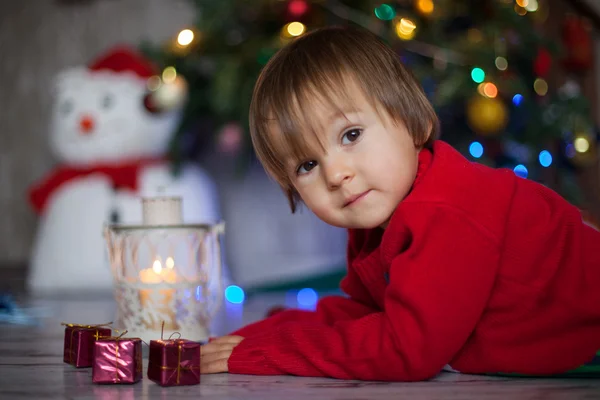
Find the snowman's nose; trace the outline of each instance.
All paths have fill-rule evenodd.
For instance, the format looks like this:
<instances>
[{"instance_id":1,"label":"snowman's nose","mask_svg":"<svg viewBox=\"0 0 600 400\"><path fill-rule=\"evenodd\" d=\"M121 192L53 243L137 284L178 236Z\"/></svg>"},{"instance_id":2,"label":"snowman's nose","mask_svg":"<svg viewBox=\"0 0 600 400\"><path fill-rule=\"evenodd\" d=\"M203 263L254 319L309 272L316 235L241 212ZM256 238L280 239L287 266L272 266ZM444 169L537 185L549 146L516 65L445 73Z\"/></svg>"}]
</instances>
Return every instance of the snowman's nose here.
<instances>
[{"instance_id":1,"label":"snowman's nose","mask_svg":"<svg viewBox=\"0 0 600 400\"><path fill-rule=\"evenodd\" d=\"M83 134L89 134L94 128L95 122L93 118L88 115L84 115L80 120L80 132Z\"/></svg>"}]
</instances>

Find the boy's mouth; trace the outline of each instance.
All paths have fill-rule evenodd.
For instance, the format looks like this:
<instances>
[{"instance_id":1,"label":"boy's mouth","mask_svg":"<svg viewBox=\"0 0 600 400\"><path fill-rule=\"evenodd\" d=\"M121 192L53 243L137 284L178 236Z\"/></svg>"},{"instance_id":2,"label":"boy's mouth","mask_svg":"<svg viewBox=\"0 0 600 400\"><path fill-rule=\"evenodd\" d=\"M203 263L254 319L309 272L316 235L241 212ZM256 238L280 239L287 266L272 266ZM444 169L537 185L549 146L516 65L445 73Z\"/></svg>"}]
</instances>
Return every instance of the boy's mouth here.
<instances>
[{"instance_id":1,"label":"boy's mouth","mask_svg":"<svg viewBox=\"0 0 600 400\"><path fill-rule=\"evenodd\" d=\"M346 200L343 207L345 208L350 206L358 202L366 196L371 190L370 189L355 195L349 196Z\"/></svg>"}]
</instances>

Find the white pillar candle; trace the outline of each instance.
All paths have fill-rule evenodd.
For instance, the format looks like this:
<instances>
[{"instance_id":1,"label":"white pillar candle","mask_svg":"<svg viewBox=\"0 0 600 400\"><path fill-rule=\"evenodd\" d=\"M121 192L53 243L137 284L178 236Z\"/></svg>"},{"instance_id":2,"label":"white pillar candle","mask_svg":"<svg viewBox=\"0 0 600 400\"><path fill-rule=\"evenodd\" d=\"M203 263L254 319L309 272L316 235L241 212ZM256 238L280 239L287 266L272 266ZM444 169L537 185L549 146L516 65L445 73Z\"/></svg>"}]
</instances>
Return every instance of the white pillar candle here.
<instances>
[{"instance_id":1,"label":"white pillar candle","mask_svg":"<svg viewBox=\"0 0 600 400\"><path fill-rule=\"evenodd\" d=\"M144 225L178 225L183 224L182 207L182 199L179 197L163 197L142 198L143 222Z\"/></svg>"}]
</instances>

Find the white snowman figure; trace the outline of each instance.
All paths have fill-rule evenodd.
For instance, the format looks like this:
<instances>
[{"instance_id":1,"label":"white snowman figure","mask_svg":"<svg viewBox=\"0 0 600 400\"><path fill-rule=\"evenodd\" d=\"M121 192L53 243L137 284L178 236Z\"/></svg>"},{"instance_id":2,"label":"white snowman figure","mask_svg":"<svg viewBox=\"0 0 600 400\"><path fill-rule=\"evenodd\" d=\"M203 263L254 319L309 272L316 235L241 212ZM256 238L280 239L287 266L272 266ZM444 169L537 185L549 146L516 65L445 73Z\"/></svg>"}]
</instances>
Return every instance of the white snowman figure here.
<instances>
[{"instance_id":1,"label":"white snowman figure","mask_svg":"<svg viewBox=\"0 0 600 400\"><path fill-rule=\"evenodd\" d=\"M202 169L193 165L184 165L180 173L174 176L165 157L171 136L180 119L182 101L169 109L156 110L156 96L177 94L171 100L181 98L182 87L175 86L166 91L149 92L148 87L149 78L156 77L159 71L138 53L127 46L116 46L88 65L66 69L57 76L55 84L55 97L50 134L51 149L61 164L40 182L34 185L29 192L30 203L39 215L39 224L32 251L28 284L30 290L35 293L66 291L108 291L112 289L112 279L102 232L105 223L138 224L142 222L141 196L180 195L183 205L183 219L185 223L213 222L219 219L218 201L214 182ZM181 85L182 81L177 79L172 85Z\"/></svg>"}]
</instances>

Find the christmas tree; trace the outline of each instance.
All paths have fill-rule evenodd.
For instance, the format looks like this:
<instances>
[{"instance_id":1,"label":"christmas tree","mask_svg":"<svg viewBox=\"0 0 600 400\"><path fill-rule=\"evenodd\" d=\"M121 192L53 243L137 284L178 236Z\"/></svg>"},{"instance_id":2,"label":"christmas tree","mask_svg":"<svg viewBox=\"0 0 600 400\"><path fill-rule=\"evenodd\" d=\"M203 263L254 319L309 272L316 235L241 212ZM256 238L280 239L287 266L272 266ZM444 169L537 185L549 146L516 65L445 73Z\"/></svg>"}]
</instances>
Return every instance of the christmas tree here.
<instances>
[{"instance_id":1,"label":"christmas tree","mask_svg":"<svg viewBox=\"0 0 600 400\"><path fill-rule=\"evenodd\" d=\"M365 0L346 1L336 0L192 0L198 12L195 26L186 27L170 42L158 48L144 44L143 49L164 67L170 80L175 72L186 81L189 91L183 121L175 135L171 153L175 163L190 154L189 137L204 137L236 154L245 163L253 155L247 129L248 108L254 83L261 69L276 51L310 30L329 25L356 24L375 32L391 46L418 78L440 116L442 138L471 159L495 167L510 167L519 176L537 180L551 187L576 204L582 204L581 188L574 184L573 173L596 164L598 135L590 116L590 106L574 76L591 69L592 51L590 35L581 19L573 15L561 17L560 37L549 36L545 28L551 5L541 0L398 0L385 3ZM159 76L154 82L154 89L162 83Z\"/></svg>"}]
</instances>

